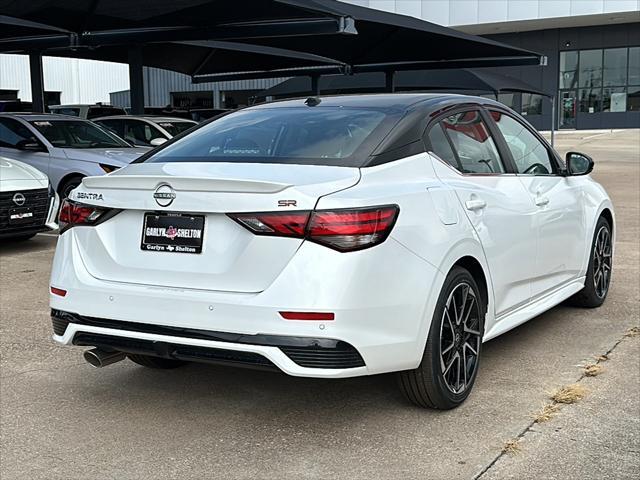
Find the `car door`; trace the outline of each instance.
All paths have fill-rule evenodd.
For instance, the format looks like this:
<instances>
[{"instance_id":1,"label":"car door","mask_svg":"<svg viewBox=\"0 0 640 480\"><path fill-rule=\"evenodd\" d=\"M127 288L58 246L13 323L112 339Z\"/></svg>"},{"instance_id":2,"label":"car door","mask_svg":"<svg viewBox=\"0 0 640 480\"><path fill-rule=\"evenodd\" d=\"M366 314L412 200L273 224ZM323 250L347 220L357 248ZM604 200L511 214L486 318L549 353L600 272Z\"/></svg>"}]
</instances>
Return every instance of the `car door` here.
<instances>
[{"instance_id":1,"label":"car door","mask_svg":"<svg viewBox=\"0 0 640 480\"><path fill-rule=\"evenodd\" d=\"M517 176L512 173L512 167L501 155L480 109L471 109L447 114L431 125L427 133L430 150L444 162L433 162L438 177L454 189L468 218L475 230L484 250L493 287L496 318L504 315L530 301L532 276L535 269L535 249L534 218L535 206Z\"/></svg>"},{"instance_id":2,"label":"car door","mask_svg":"<svg viewBox=\"0 0 640 480\"><path fill-rule=\"evenodd\" d=\"M492 119L504 139L516 169L517 175L536 207L535 216L535 230L537 237L536 260L536 274L532 283L532 296L539 297L578 277L586 263L584 256L589 235L586 230L580 177L563 176L561 166L552 150L530 126L506 112L494 108L490 113Z\"/></svg>"},{"instance_id":3,"label":"car door","mask_svg":"<svg viewBox=\"0 0 640 480\"><path fill-rule=\"evenodd\" d=\"M0 118L0 156L4 156L11 159L19 160L36 168L45 174L49 176L50 156L48 149L31 129L18 120L11 118ZM40 144L41 150L25 150L18 148L18 144L25 141Z\"/></svg>"}]
</instances>

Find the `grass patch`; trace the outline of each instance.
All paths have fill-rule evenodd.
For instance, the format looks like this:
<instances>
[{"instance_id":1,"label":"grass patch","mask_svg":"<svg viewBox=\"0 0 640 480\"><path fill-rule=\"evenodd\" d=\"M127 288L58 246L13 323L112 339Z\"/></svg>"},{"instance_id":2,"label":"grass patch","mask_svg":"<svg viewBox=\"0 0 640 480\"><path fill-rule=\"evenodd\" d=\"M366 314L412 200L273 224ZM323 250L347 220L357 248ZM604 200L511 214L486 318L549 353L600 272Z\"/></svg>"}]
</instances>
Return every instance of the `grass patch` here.
<instances>
[{"instance_id":1,"label":"grass patch","mask_svg":"<svg viewBox=\"0 0 640 480\"><path fill-rule=\"evenodd\" d=\"M516 455L520 453L521 451L521 447L519 443L518 439L511 439L513 440L509 440L503 445L502 452L506 454L512 455Z\"/></svg>"},{"instance_id":2,"label":"grass patch","mask_svg":"<svg viewBox=\"0 0 640 480\"><path fill-rule=\"evenodd\" d=\"M624 336L627 337L633 337L640 336L640 327L636 326L635 326L631 328L630 328L626 331Z\"/></svg>"},{"instance_id":3,"label":"grass patch","mask_svg":"<svg viewBox=\"0 0 640 480\"><path fill-rule=\"evenodd\" d=\"M575 403L580 400L585 396L587 392L586 388L579 384L575 383L559 388L552 393L550 398L555 402L561 404L571 404Z\"/></svg>"},{"instance_id":4,"label":"grass patch","mask_svg":"<svg viewBox=\"0 0 640 480\"><path fill-rule=\"evenodd\" d=\"M534 423L543 423L548 421L552 419L555 414L560 410L560 405L554 403L552 404L548 404L544 405L540 411L534 416Z\"/></svg>"},{"instance_id":5,"label":"grass patch","mask_svg":"<svg viewBox=\"0 0 640 480\"><path fill-rule=\"evenodd\" d=\"M599 375L604 371L604 367L598 364L590 364L585 366L584 367L584 372L585 376L594 377Z\"/></svg>"}]
</instances>

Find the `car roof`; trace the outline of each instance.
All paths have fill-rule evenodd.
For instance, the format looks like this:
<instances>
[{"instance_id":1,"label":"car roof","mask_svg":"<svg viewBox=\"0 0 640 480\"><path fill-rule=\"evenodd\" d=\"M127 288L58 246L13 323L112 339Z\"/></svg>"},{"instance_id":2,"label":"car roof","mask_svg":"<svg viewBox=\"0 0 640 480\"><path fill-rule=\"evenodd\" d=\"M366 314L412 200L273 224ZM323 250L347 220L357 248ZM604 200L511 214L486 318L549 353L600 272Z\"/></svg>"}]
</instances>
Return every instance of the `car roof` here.
<instances>
[{"instance_id":1,"label":"car roof","mask_svg":"<svg viewBox=\"0 0 640 480\"><path fill-rule=\"evenodd\" d=\"M61 104L57 105L50 105L49 108L74 108L89 107L110 108L124 110L122 109L124 108L111 105L95 104Z\"/></svg>"},{"instance_id":2,"label":"car roof","mask_svg":"<svg viewBox=\"0 0 640 480\"><path fill-rule=\"evenodd\" d=\"M325 107L347 107L362 108L366 107L375 108L407 110L417 108L424 110L438 109L448 104L487 104L505 107L500 103L484 97L445 93L385 93L383 94L333 95L280 100L249 107L247 109L302 107L312 108ZM310 98L317 98L321 101L315 107L309 107L305 102Z\"/></svg>"},{"instance_id":3,"label":"car roof","mask_svg":"<svg viewBox=\"0 0 640 480\"><path fill-rule=\"evenodd\" d=\"M26 121L44 121L51 120L74 121L88 121L78 117L60 114L33 113L17 112L15 113L0 113L0 116L13 117L21 118Z\"/></svg>"},{"instance_id":4,"label":"car roof","mask_svg":"<svg viewBox=\"0 0 640 480\"><path fill-rule=\"evenodd\" d=\"M179 122L198 123L189 119L177 117L162 116L146 115L110 115L108 116L103 116L96 118L92 119L93 121L121 119L130 120L145 120L157 123L162 122Z\"/></svg>"}]
</instances>

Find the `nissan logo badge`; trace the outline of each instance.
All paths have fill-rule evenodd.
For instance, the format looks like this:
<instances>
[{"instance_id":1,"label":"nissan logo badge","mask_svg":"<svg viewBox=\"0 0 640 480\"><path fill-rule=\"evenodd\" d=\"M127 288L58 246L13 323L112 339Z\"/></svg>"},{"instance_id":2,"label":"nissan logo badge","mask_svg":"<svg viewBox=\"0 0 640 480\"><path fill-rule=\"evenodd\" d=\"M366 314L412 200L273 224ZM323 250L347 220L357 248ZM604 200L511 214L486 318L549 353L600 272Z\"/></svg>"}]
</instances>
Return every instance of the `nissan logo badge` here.
<instances>
[{"instance_id":1,"label":"nissan logo badge","mask_svg":"<svg viewBox=\"0 0 640 480\"><path fill-rule=\"evenodd\" d=\"M176 197L176 193L170 185L166 184L160 184L156 189L153 196L159 206L163 207L167 207L172 204L172 203Z\"/></svg>"},{"instance_id":2,"label":"nissan logo badge","mask_svg":"<svg viewBox=\"0 0 640 480\"><path fill-rule=\"evenodd\" d=\"M22 193L18 192L19 193L15 193L12 199L15 205L19 206L23 206L25 203L26 199L24 195Z\"/></svg>"}]
</instances>

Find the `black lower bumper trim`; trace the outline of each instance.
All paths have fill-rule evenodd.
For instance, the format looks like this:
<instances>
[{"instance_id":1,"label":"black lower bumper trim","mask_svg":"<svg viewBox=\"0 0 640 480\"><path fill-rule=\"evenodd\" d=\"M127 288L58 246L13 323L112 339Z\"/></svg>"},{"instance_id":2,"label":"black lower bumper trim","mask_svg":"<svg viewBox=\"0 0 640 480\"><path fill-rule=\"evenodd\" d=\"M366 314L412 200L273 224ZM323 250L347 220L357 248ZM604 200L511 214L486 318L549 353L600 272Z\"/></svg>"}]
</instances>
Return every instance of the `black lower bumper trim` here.
<instances>
[{"instance_id":1,"label":"black lower bumper trim","mask_svg":"<svg viewBox=\"0 0 640 480\"><path fill-rule=\"evenodd\" d=\"M78 332L73 339L73 344L81 346L92 346L124 352L130 354L136 354L188 361L239 366L244 367L278 370L276 366L264 356L251 352L244 352L214 348L169 343L84 332Z\"/></svg>"},{"instance_id":2,"label":"black lower bumper trim","mask_svg":"<svg viewBox=\"0 0 640 480\"><path fill-rule=\"evenodd\" d=\"M262 334L251 335L158 325L89 317L53 309L51 313L54 331L58 335L63 335L69 323L144 333L249 345L270 346L277 347L295 363L302 367L328 369L339 369L363 367L365 363L360 354L351 344L340 340L321 338L268 335ZM138 339L129 339L137 343ZM76 336L85 332L79 332Z\"/></svg>"}]
</instances>

